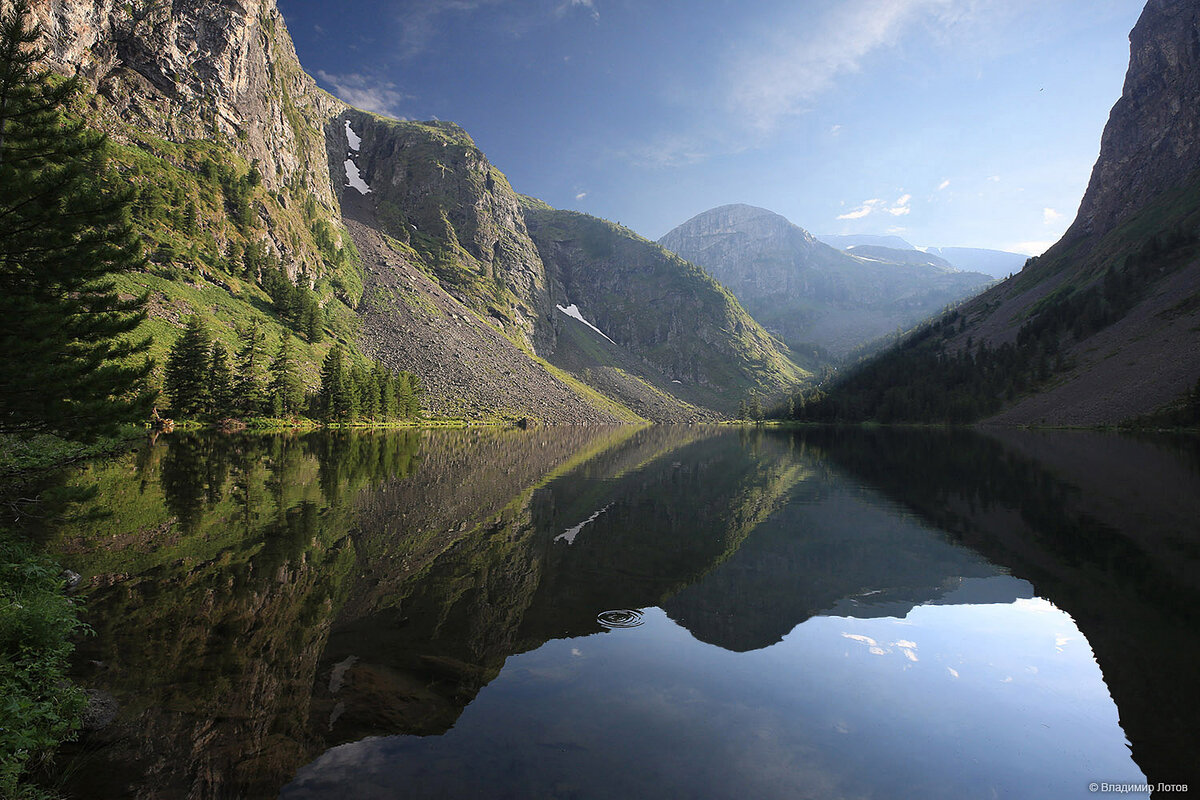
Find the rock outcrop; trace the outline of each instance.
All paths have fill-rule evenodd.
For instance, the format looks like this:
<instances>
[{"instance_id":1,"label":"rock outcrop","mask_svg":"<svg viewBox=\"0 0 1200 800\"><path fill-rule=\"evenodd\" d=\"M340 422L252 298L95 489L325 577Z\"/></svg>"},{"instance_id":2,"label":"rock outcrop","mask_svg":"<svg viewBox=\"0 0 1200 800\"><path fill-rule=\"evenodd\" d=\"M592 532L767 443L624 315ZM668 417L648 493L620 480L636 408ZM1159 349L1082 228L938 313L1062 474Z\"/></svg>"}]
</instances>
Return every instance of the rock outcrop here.
<instances>
[{"instance_id":1,"label":"rock outcrop","mask_svg":"<svg viewBox=\"0 0 1200 800\"><path fill-rule=\"evenodd\" d=\"M249 0L219 3L181 0L170 3L109 0L64 3L51 0L32 0L32 12L45 32L51 65L65 73L78 75L110 105L106 112L128 123L136 124L170 140L211 139L229 143L249 161L258 161L266 187L276 189L298 181L330 207L334 197L324 154L323 122L346 106L318 88L312 78L302 70L287 28L273 0Z\"/></svg>"},{"instance_id":2,"label":"rock outcrop","mask_svg":"<svg viewBox=\"0 0 1200 800\"><path fill-rule=\"evenodd\" d=\"M1131 57L1122 95L1113 108L1101 139L1101 150L1077 216L1063 240L1068 243L1087 235L1104 235L1162 192L1194 181L1200 161L1200 5L1190 0L1150 0L1130 35Z\"/></svg>"}]
</instances>

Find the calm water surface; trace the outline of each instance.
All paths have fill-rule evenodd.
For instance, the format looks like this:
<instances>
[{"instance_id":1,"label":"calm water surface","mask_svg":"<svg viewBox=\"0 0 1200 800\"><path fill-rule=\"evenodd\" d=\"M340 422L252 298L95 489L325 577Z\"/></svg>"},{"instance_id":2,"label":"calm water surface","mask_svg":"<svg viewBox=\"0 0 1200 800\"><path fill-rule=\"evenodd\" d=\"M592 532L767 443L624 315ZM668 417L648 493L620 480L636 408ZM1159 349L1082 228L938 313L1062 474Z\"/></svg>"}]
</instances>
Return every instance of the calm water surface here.
<instances>
[{"instance_id":1,"label":"calm water surface","mask_svg":"<svg viewBox=\"0 0 1200 800\"><path fill-rule=\"evenodd\" d=\"M1088 784L1188 783L1199 792L1200 445L1193 439L1135 439L1080 433L807 430L790 432L657 427L282 436L171 436L61 477L67 484L100 490L70 519L43 532L66 565L84 575L88 619L97 632L78 649L77 678L111 709L59 761L59 777L71 798L211 798L1067 798L1095 796Z\"/></svg>"}]
</instances>

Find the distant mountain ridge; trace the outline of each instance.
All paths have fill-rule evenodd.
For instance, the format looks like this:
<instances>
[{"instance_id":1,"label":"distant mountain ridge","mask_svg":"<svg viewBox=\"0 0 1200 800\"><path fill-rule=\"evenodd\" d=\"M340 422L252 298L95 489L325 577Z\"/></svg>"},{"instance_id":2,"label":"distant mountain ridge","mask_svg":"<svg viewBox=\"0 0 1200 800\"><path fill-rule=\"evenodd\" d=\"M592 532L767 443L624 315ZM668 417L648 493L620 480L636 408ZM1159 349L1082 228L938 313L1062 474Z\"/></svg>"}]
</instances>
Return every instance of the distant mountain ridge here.
<instances>
[{"instance_id":1,"label":"distant mountain ridge","mask_svg":"<svg viewBox=\"0 0 1200 800\"><path fill-rule=\"evenodd\" d=\"M705 211L667 233L658 243L685 259L703 267L733 293L758 321L798 352L815 345L840 357L881 336L903 329L984 288L992 279L987 275L954 271L920 256L916 264L907 250L898 256L902 261L883 260L881 251L865 250L863 255L833 248L776 213L749 205L732 204Z\"/></svg>"},{"instance_id":2,"label":"distant mountain ridge","mask_svg":"<svg viewBox=\"0 0 1200 800\"><path fill-rule=\"evenodd\" d=\"M895 235L845 234L824 234L815 236L819 240L836 248L849 250L863 245L888 247L898 250L914 250L942 258L959 270L982 272L996 278L1004 278L1019 271L1029 257L1019 253L983 248L955 247L918 247Z\"/></svg>"}]
</instances>

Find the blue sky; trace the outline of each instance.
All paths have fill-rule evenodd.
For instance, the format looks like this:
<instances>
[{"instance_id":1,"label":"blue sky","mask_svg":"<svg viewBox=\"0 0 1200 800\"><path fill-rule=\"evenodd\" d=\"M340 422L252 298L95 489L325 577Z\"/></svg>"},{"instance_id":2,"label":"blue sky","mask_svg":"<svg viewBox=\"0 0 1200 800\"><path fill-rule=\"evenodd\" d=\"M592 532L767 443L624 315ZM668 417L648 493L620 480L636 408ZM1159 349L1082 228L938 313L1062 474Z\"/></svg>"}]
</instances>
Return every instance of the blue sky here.
<instances>
[{"instance_id":1,"label":"blue sky","mask_svg":"<svg viewBox=\"0 0 1200 800\"><path fill-rule=\"evenodd\" d=\"M360 107L406 119L443 119L460 123L517 190L552 204L615 220L652 239L707 208L738 201L772 209L814 233L896 233L916 245L989 247L1036 254L1057 239L1073 219L1096 157L1104 121L1120 94L1129 54L1128 34L1142 9L1139 0L480 0L278 0L305 68L329 91Z\"/></svg>"}]
</instances>

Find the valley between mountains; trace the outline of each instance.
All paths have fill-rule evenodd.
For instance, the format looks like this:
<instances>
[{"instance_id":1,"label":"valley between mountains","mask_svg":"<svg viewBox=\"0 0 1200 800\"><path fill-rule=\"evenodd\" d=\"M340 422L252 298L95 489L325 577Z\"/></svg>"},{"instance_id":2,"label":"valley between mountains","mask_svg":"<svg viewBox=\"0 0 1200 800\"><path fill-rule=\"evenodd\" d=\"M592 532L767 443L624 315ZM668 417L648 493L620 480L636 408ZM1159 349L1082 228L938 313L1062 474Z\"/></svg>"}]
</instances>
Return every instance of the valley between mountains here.
<instances>
[{"instance_id":1,"label":"valley between mountains","mask_svg":"<svg viewBox=\"0 0 1200 800\"><path fill-rule=\"evenodd\" d=\"M424 413L435 418L557 424L712 421L731 418L751 400L776 415L823 420L1080 425L1115 424L1150 415L1186 415L1200 376L1199 179L1200 52L1194 47L1198 9L1191 1L1153 0L1133 32L1129 77L1102 140L1100 157L1076 222L1061 242L1040 258L966 248L916 248L901 239L818 237L769 210L734 203L699 214L654 243L607 220L553 208L520 192L455 123L398 121L355 109L321 90L301 66L275 0L220 4L181 0L171 4L35 1L53 69L82 78L90 94L72 111L109 134L115 163L137 192L134 220L151 258L144 273L121 277L127 295L150 294L151 330L160 362L186 320L197 315L231 348L243 326L255 321L277 342L295 326L268 290L272 270L315 296L322 312L320 335L300 336L298 354L310 392L331 347L417 375L424 387Z\"/></svg>"}]
</instances>

